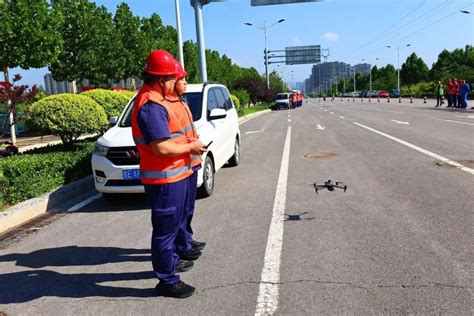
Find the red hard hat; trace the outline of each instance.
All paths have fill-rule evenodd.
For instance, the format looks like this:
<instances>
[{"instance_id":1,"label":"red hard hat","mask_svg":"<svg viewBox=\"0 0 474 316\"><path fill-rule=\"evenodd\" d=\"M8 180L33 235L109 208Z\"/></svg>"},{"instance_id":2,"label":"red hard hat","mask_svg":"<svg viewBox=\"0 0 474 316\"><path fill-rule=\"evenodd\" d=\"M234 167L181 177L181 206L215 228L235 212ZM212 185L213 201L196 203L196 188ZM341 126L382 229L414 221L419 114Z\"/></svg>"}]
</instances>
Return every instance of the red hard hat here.
<instances>
[{"instance_id":1,"label":"red hard hat","mask_svg":"<svg viewBox=\"0 0 474 316\"><path fill-rule=\"evenodd\" d=\"M168 52L164 50L153 50L149 55L146 61L146 65L144 71L147 73L160 76L168 75L172 75L176 76L178 72L176 66L174 57Z\"/></svg>"},{"instance_id":2,"label":"red hard hat","mask_svg":"<svg viewBox=\"0 0 474 316\"><path fill-rule=\"evenodd\" d=\"M177 71L176 78L178 78L178 79L186 77L189 74L183 68L180 62L176 60L175 62L176 64Z\"/></svg>"}]
</instances>

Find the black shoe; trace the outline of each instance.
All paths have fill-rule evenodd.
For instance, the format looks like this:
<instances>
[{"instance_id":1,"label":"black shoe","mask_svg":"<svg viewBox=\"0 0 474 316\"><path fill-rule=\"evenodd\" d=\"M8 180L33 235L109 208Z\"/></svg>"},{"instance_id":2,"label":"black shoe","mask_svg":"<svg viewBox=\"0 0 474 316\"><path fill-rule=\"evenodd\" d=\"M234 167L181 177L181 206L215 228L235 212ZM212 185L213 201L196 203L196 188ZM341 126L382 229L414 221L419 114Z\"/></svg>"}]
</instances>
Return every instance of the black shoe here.
<instances>
[{"instance_id":1,"label":"black shoe","mask_svg":"<svg viewBox=\"0 0 474 316\"><path fill-rule=\"evenodd\" d=\"M176 268L176 273L183 272L189 271L193 267L194 263L192 261L188 261L180 260L177 267Z\"/></svg>"},{"instance_id":2,"label":"black shoe","mask_svg":"<svg viewBox=\"0 0 474 316\"><path fill-rule=\"evenodd\" d=\"M160 282L155 288L156 293L161 296L171 297L178 298L186 298L190 296L194 293L195 289L195 288L181 281L171 285L164 283Z\"/></svg>"},{"instance_id":3,"label":"black shoe","mask_svg":"<svg viewBox=\"0 0 474 316\"><path fill-rule=\"evenodd\" d=\"M201 251L206 245L206 243L204 242L193 241L192 244L192 250Z\"/></svg>"},{"instance_id":4,"label":"black shoe","mask_svg":"<svg viewBox=\"0 0 474 316\"><path fill-rule=\"evenodd\" d=\"M181 260L189 260L193 261L198 259L201 255L202 254L200 251L192 249L189 250L184 252L178 253L179 256Z\"/></svg>"}]
</instances>

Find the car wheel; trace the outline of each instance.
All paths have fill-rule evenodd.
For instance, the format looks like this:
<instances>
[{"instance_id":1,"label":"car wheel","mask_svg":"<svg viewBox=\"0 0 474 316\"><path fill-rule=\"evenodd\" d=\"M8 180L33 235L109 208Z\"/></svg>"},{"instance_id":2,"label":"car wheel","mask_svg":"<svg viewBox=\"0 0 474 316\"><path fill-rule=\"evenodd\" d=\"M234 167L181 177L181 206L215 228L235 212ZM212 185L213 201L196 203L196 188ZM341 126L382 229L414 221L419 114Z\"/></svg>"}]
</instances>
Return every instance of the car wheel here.
<instances>
[{"instance_id":1,"label":"car wheel","mask_svg":"<svg viewBox=\"0 0 474 316\"><path fill-rule=\"evenodd\" d=\"M199 187L198 192L198 196L202 198L207 197L208 197L212 194L214 186L214 166L212 160L208 155L205 160L203 172L203 182L201 186Z\"/></svg>"},{"instance_id":2,"label":"car wheel","mask_svg":"<svg viewBox=\"0 0 474 316\"><path fill-rule=\"evenodd\" d=\"M234 155L230 158L228 162L230 166L234 167L239 165L240 161L240 144L238 139L236 137L234 148Z\"/></svg>"}]
</instances>

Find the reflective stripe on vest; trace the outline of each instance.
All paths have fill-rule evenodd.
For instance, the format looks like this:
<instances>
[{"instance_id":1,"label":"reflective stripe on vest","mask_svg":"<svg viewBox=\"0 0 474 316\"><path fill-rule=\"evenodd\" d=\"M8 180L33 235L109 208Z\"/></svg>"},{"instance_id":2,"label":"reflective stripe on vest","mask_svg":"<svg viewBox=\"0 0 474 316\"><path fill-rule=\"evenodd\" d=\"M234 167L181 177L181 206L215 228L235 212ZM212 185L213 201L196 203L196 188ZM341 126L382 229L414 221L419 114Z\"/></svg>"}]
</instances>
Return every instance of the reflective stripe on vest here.
<instances>
[{"instance_id":1,"label":"reflective stripe on vest","mask_svg":"<svg viewBox=\"0 0 474 316\"><path fill-rule=\"evenodd\" d=\"M177 132L173 133L170 134L170 139L173 139L186 134L187 133L193 130L193 125L191 124L182 129Z\"/></svg>"},{"instance_id":2,"label":"reflective stripe on vest","mask_svg":"<svg viewBox=\"0 0 474 316\"><path fill-rule=\"evenodd\" d=\"M176 169L172 169L163 171L145 171L141 172L141 176L144 178L150 178L148 179L158 178L163 179L173 177L179 175L188 171L191 169L191 165L186 165L185 167Z\"/></svg>"}]
</instances>

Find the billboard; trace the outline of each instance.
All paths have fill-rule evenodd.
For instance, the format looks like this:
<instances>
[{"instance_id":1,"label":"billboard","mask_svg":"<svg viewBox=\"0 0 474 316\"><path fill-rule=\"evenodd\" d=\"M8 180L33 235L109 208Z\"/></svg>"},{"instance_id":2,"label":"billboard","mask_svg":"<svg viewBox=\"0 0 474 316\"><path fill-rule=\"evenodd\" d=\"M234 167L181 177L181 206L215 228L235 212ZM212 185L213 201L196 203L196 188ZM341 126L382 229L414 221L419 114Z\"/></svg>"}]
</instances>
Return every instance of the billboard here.
<instances>
[{"instance_id":1,"label":"billboard","mask_svg":"<svg viewBox=\"0 0 474 316\"><path fill-rule=\"evenodd\" d=\"M297 3L310 2L321 2L324 0L251 0L251 6L261 6L270 5L289 4Z\"/></svg>"},{"instance_id":2,"label":"billboard","mask_svg":"<svg viewBox=\"0 0 474 316\"><path fill-rule=\"evenodd\" d=\"M285 47L285 65L306 64L310 64L319 63L321 60L321 45L312 45L308 46L303 46Z\"/></svg>"}]
</instances>

